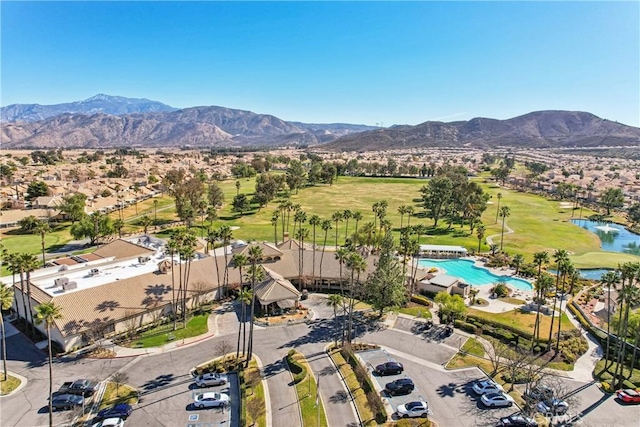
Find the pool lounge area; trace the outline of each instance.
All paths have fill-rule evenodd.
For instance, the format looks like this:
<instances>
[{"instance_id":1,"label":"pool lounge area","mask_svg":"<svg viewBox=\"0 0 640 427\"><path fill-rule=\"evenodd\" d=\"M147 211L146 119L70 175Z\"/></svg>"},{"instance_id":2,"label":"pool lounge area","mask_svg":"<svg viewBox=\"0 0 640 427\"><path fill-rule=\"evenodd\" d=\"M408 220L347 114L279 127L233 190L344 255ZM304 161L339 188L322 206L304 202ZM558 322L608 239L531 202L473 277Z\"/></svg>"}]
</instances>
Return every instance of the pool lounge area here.
<instances>
[{"instance_id":1,"label":"pool lounge area","mask_svg":"<svg viewBox=\"0 0 640 427\"><path fill-rule=\"evenodd\" d=\"M525 280L503 275L497 275L493 273L486 268L475 265L475 260L463 258L451 259L441 259L421 258L419 261L419 266L426 269L437 268L441 273L459 278L466 283L472 286L479 287L490 285L497 282L503 283L517 290L524 291L530 291L534 288L531 283Z\"/></svg>"}]
</instances>

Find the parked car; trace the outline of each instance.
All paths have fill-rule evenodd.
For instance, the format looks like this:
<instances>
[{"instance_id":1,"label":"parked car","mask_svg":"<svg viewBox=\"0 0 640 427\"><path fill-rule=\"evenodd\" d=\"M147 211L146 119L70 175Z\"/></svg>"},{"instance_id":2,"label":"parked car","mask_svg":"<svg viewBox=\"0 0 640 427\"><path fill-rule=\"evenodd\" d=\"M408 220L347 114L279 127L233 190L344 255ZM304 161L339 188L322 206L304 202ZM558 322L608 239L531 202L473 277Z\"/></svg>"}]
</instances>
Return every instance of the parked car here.
<instances>
[{"instance_id":1,"label":"parked car","mask_svg":"<svg viewBox=\"0 0 640 427\"><path fill-rule=\"evenodd\" d=\"M482 395L481 400L484 405L491 408L498 407L511 407L514 403L514 399L509 395L503 392L498 393L487 393Z\"/></svg>"},{"instance_id":2,"label":"parked car","mask_svg":"<svg viewBox=\"0 0 640 427\"><path fill-rule=\"evenodd\" d=\"M223 385L228 383L228 379L227 375L223 374L215 373L206 373L197 377L195 381L198 387L205 387Z\"/></svg>"},{"instance_id":3,"label":"parked car","mask_svg":"<svg viewBox=\"0 0 640 427\"><path fill-rule=\"evenodd\" d=\"M528 390L523 394L523 398L528 402L537 402L541 400L548 400L553 399L554 395L553 389L543 384L539 384Z\"/></svg>"},{"instance_id":4,"label":"parked car","mask_svg":"<svg viewBox=\"0 0 640 427\"><path fill-rule=\"evenodd\" d=\"M120 418L114 417L110 418L108 418L98 422L98 423L93 424L92 427L124 427L124 420Z\"/></svg>"},{"instance_id":5,"label":"parked car","mask_svg":"<svg viewBox=\"0 0 640 427\"><path fill-rule=\"evenodd\" d=\"M194 406L198 408L211 407L217 407L226 406L229 402L229 396L225 394L221 393L213 392L207 392L205 393L197 394L194 398Z\"/></svg>"},{"instance_id":6,"label":"parked car","mask_svg":"<svg viewBox=\"0 0 640 427\"><path fill-rule=\"evenodd\" d=\"M98 412L97 417L99 419L116 418L127 419L131 414L133 410L130 404L122 403L104 409Z\"/></svg>"},{"instance_id":7,"label":"parked car","mask_svg":"<svg viewBox=\"0 0 640 427\"><path fill-rule=\"evenodd\" d=\"M411 393L415 388L415 386L412 380L408 378L401 378L388 383L385 385L385 389L389 394L393 396L398 395L402 395Z\"/></svg>"},{"instance_id":8,"label":"parked car","mask_svg":"<svg viewBox=\"0 0 640 427\"><path fill-rule=\"evenodd\" d=\"M413 401L397 406L397 413L400 418L427 417L429 413L428 405L426 401Z\"/></svg>"},{"instance_id":9,"label":"parked car","mask_svg":"<svg viewBox=\"0 0 640 427\"><path fill-rule=\"evenodd\" d=\"M380 376L398 374L402 373L404 369L402 364L398 362L387 362L376 366L374 372Z\"/></svg>"},{"instance_id":10,"label":"parked car","mask_svg":"<svg viewBox=\"0 0 640 427\"><path fill-rule=\"evenodd\" d=\"M555 398L550 400L544 400L538 403L537 407L538 411L544 414L561 415L567 412L569 407L568 403L560 399Z\"/></svg>"},{"instance_id":11,"label":"parked car","mask_svg":"<svg viewBox=\"0 0 640 427\"><path fill-rule=\"evenodd\" d=\"M616 396L624 403L640 403L640 393L638 390L628 389L621 389L616 392Z\"/></svg>"},{"instance_id":12,"label":"parked car","mask_svg":"<svg viewBox=\"0 0 640 427\"><path fill-rule=\"evenodd\" d=\"M538 427L538 423L532 418L521 415L513 415L501 418L495 427Z\"/></svg>"},{"instance_id":13,"label":"parked car","mask_svg":"<svg viewBox=\"0 0 640 427\"><path fill-rule=\"evenodd\" d=\"M78 407L84 405L84 397L79 395L69 394L61 394L53 397L52 404L53 410L63 410L70 409L74 407Z\"/></svg>"},{"instance_id":14,"label":"parked car","mask_svg":"<svg viewBox=\"0 0 640 427\"><path fill-rule=\"evenodd\" d=\"M90 397L97 391L98 387L98 383L92 381L87 379L81 379L71 382L66 382L62 385L58 391L58 393L63 394L72 394L81 395L85 397Z\"/></svg>"},{"instance_id":15,"label":"parked car","mask_svg":"<svg viewBox=\"0 0 640 427\"><path fill-rule=\"evenodd\" d=\"M504 391L502 386L491 380L482 380L475 383L472 388L475 393L482 395L489 393L499 393Z\"/></svg>"}]
</instances>

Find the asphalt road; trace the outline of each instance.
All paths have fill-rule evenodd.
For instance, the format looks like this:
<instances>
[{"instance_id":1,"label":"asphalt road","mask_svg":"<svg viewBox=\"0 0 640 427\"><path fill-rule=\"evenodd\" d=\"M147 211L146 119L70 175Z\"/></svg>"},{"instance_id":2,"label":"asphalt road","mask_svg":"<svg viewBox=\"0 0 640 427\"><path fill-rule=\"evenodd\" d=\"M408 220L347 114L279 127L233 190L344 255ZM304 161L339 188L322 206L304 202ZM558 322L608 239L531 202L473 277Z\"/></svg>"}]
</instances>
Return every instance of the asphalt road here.
<instances>
[{"instance_id":1,"label":"asphalt road","mask_svg":"<svg viewBox=\"0 0 640 427\"><path fill-rule=\"evenodd\" d=\"M54 389L66 381L82 378L102 380L121 368L128 374L130 383L142 392L142 398L131 419L137 425L187 426L190 414L200 416L192 423L203 426L228 420L223 425L233 425L234 416L216 409L192 411L189 404L192 400L190 369L197 365L218 355L219 342L226 341L235 348L237 325L227 316L217 324L222 327L216 338L170 352L149 356L103 360L66 358L54 361ZM479 405L468 390L469 384L482 376L476 368L446 372L442 367L457 350L457 333L441 342L411 331L411 326L402 330L389 329L358 319L357 340L383 345L391 357L405 364L407 374L417 383L420 396L426 397L441 427L490 425L504 409L487 410ZM290 348L295 348L306 355L316 376L321 376L321 394L331 426L353 426L358 424L350 404L345 400L344 389L322 351L335 335L332 309L323 307L321 298L308 303L317 306L318 318L311 323L256 330L254 349L267 369L271 367L276 373L268 382L279 384L291 394L290 375L277 366ZM7 339L9 370L27 377L28 385L13 396L1 398L0 425L5 426L44 426L48 424L47 404L48 372L45 354L38 350L19 333ZM611 396L603 394L595 385L562 379L572 400L572 415L582 425L592 427L637 427L640 423L640 407L619 405ZM287 421L298 414L294 399L279 400L281 395L270 388L273 426L297 426ZM68 419L67 413L55 413L55 424L60 425Z\"/></svg>"}]
</instances>

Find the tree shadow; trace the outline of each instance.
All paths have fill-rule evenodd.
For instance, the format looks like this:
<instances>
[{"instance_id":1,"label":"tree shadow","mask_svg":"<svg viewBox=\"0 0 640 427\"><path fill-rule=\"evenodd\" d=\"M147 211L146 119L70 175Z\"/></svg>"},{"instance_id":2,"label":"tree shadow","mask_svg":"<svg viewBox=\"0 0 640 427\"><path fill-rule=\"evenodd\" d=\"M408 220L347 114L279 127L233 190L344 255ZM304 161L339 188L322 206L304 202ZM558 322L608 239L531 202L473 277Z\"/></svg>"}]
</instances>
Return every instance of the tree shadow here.
<instances>
[{"instance_id":1,"label":"tree shadow","mask_svg":"<svg viewBox=\"0 0 640 427\"><path fill-rule=\"evenodd\" d=\"M109 300L111 301L104 301L98 304L95 309L96 310L100 312L110 311L114 311L115 309L120 307L120 303L114 300Z\"/></svg>"},{"instance_id":2,"label":"tree shadow","mask_svg":"<svg viewBox=\"0 0 640 427\"><path fill-rule=\"evenodd\" d=\"M147 295L162 296L167 294L171 292L172 288L172 287L167 285L161 284L155 284L157 285L147 286L145 289L145 294Z\"/></svg>"},{"instance_id":3,"label":"tree shadow","mask_svg":"<svg viewBox=\"0 0 640 427\"><path fill-rule=\"evenodd\" d=\"M173 374L167 374L163 375L159 375L154 379L148 381L141 386L146 391L144 392L149 392L158 388L164 387L172 383L176 379Z\"/></svg>"},{"instance_id":4,"label":"tree shadow","mask_svg":"<svg viewBox=\"0 0 640 427\"><path fill-rule=\"evenodd\" d=\"M345 391L341 390L339 390L331 396L328 399L330 403L337 403L344 404L348 402L348 395Z\"/></svg>"}]
</instances>

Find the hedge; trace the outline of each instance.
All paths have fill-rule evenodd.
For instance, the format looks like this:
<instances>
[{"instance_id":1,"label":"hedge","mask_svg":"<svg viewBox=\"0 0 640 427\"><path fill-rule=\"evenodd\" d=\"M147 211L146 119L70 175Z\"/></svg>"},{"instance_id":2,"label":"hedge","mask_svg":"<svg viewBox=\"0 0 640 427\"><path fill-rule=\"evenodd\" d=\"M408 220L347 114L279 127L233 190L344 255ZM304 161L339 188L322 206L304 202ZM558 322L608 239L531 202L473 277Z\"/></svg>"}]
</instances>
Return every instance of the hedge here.
<instances>
[{"instance_id":1,"label":"hedge","mask_svg":"<svg viewBox=\"0 0 640 427\"><path fill-rule=\"evenodd\" d=\"M297 363L293 358L294 354L295 354L295 350L290 350L286 357L288 365L290 370L293 375L293 384L297 384L304 380L307 375L307 371L305 367Z\"/></svg>"},{"instance_id":2,"label":"hedge","mask_svg":"<svg viewBox=\"0 0 640 427\"><path fill-rule=\"evenodd\" d=\"M467 316L467 320L471 320L474 325L475 323L478 327L482 326L486 331L485 324L490 326L508 331L515 335L517 335L530 341L534 339L533 334L523 331L509 325L504 324L499 322L481 318L470 314ZM540 342L546 342L549 340L541 336Z\"/></svg>"},{"instance_id":3,"label":"hedge","mask_svg":"<svg viewBox=\"0 0 640 427\"><path fill-rule=\"evenodd\" d=\"M411 298L411 302L412 302L429 307L433 306L432 305L432 303L427 297L420 295L412 295Z\"/></svg>"}]
</instances>

